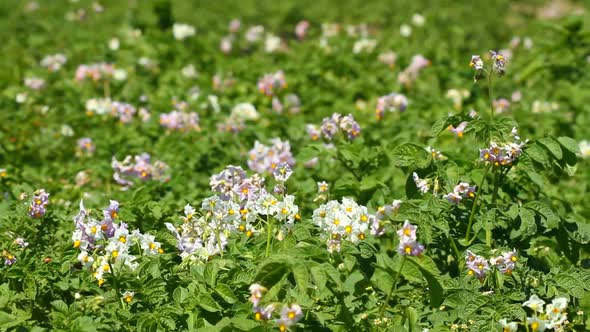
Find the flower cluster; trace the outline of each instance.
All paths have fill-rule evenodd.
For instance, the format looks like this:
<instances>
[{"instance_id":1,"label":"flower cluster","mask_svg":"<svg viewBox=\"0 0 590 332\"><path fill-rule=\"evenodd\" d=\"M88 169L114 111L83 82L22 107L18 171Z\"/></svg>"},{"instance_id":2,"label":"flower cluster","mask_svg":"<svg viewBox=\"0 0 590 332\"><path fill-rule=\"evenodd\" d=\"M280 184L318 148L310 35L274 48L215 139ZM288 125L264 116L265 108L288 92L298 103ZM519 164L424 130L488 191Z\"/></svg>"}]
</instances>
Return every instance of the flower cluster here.
<instances>
[{"instance_id":1,"label":"flower cluster","mask_svg":"<svg viewBox=\"0 0 590 332\"><path fill-rule=\"evenodd\" d=\"M495 142L490 142L489 147L484 149L480 149L480 160L490 162L495 166L500 166L511 165L519 157L522 152L522 146L526 143L522 142L518 143L514 142L501 145Z\"/></svg>"},{"instance_id":2,"label":"flower cluster","mask_svg":"<svg viewBox=\"0 0 590 332\"><path fill-rule=\"evenodd\" d=\"M265 306L261 306L260 303L264 294L267 290L265 287L259 284L252 284L249 288L251 296L250 295L249 300L253 305L254 318L258 321L267 321L272 319L273 314L277 307L276 304L269 304ZM279 331L283 332L288 330L292 326L296 325L299 320L304 316L301 307L296 304L290 304L288 305L284 305L280 313L280 318L274 320L279 327Z\"/></svg>"},{"instance_id":3,"label":"flower cluster","mask_svg":"<svg viewBox=\"0 0 590 332\"><path fill-rule=\"evenodd\" d=\"M166 128L171 131L179 131L184 132L191 131L200 131L199 121L200 121L198 113L194 112L186 112L189 106L186 102L179 102L175 104L175 109L169 113L165 113L160 115L160 125Z\"/></svg>"},{"instance_id":4,"label":"flower cluster","mask_svg":"<svg viewBox=\"0 0 590 332\"><path fill-rule=\"evenodd\" d=\"M246 121L254 121L258 119L259 115L255 108L253 104L247 103L241 103L234 106L229 116L226 120L218 125L218 130L223 131L237 133L244 129Z\"/></svg>"},{"instance_id":5,"label":"flower cluster","mask_svg":"<svg viewBox=\"0 0 590 332\"><path fill-rule=\"evenodd\" d=\"M133 270L138 267L137 258L132 252L133 248L140 247L144 255L152 255L163 253L160 242L155 241L154 235L143 234L138 230L129 231L127 224L123 222L117 223L119 208L119 202L111 200L109 205L103 212L103 218L99 220L92 217L81 201L79 213L73 219L75 223L75 229L72 235L73 248L81 249L77 259L83 266L90 269L99 286L103 284L105 274L113 273L114 268L120 269L125 266Z\"/></svg>"},{"instance_id":6,"label":"flower cluster","mask_svg":"<svg viewBox=\"0 0 590 332\"><path fill-rule=\"evenodd\" d=\"M408 86L412 84L418 77L423 68L427 67L432 63L427 59L419 54L412 57L410 65L405 69L398 75L398 82L404 85Z\"/></svg>"},{"instance_id":7,"label":"flower cluster","mask_svg":"<svg viewBox=\"0 0 590 332\"><path fill-rule=\"evenodd\" d=\"M369 53L373 52L373 51L377 45L377 41L374 39L365 38L361 38L354 43L353 48L353 52L354 54L365 53Z\"/></svg>"},{"instance_id":8,"label":"flower cluster","mask_svg":"<svg viewBox=\"0 0 590 332\"><path fill-rule=\"evenodd\" d=\"M181 23L175 23L173 26L173 34L175 39L178 40L183 40L191 36L195 35L196 31L194 27L190 25Z\"/></svg>"},{"instance_id":9,"label":"flower cluster","mask_svg":"<svg viewBox=\"0 0 590 332\"><path fill-rule=\"evenodd\" d=\"M87 100L85 105L86 113L89 117L95 114L99 115L110 114L113 112L112 101L108 98L94 98Z\"/></svg>"},{"instance_id":10,"label":"flower cluster","mask_svg":"<svg viewBox=\"0 0 590 332\"><path fill-rule=\"evenodd\" d=\"M95 146L91 138L85 137L86 138L82 138L77 141L77 146L76 153L78 156L87 155L91 155L93 154L95 150Z\"/></svg>"},{"instance_id":11,"label":"flower cluster","mask_svg":"<svg viewBox=\"0 0 590 332\"><path fill-rule=\"evenodd\" d=\"M421 179L416 172L413 172L412 175L414 181L421 194L423 194L427 193L430 189L430 184L428 179Z\"/></svg>"},{"instance_id":12,"label":"flower cluster","mask_svg":"<svg viewBox=\"0 0 590 332\"><path fill-rule=\"evenodd\" d=\"M356 244L360 241L365 240L367 234L375 235L380 235L382 231L380 222L380 218L375 215L369 214L367 208L357 204L353 199L343 198L341 203L335 200L330 201L314 210L312 219L315 224L319 226L322 231L322 236L327 239L328 252L338 251L339 253L342 241L348 241Z\"/></svg>"},{"instance_id":13,"label":"flower cluster","mask_svg":"<svg viewBox=\"0 0 590 332\"><path fill-rule=\"evenodd\" d=\"M48 55L43 58L40 63L40 65L47 68L49 72L54 72L60 70L63 65L67 62L67 57L63 54L55 54L53 55Z\"/></svg>"},{"instance_id":14,"label":"flower cluster","mask_svg":"<svg viewBox=\"0 0 590 332\"><path fill-rule=\"evenodd\" d=\"M113 101L111 104L111 112L114 117L118 118L121 123L128 123L132 121L133 117L137 112L137 109L133 105L123 102Z\"/></svg>"},{"instance_id":15,"label":"flower cluster","mask_svg":"<svg viewBox=\"0 0 590 332\"><path fill-rule=\"evenodd\" d=\"M28 213L30 217L35 218L40 218L45 215L46 211L46 207L49 202L49 194L43 189L39 189L34 192L33 197L29 206Z\"/></svg>"},{"instance_id":16,"label":"flower cluster","mask_svg":"<svg viewBox=\"0 0 590 332\"><path fill-rule=\"evenodd\" d=\"M133 156L126 156L124 160L120 162L113 157L111 165L114 171L113 177L116 182L126 188L130 187L134 184L128 178L138 178L145 181L148 180L154 180L164 182L168 181L170 177L166 174L169 168L167 164L158 160L151 164L151 158L149 154L143 153L144 154Z\"/></svg>"},{"instance_id":17,"label":"flower cluster","mask_svg":"<svg viewBox=\"0 0 590 332\"><path fill-rule=\"evenodd\" d=\"M360 135L361 131L360 125L355 120L351 113L345 117L338 113L334 113L331 117L327 117L323 119L321 127L319 129L313 125L307 125L306 129L312 140L317 140L321 136L331 141L335 135L341 132L351 141Z\"/></svg>"},{"instance_id":18,"label":"flower cluster","mask_svg":"<svg viewBox=\"0 0 590 332\"><path fill-rule=\"evenodd\" d=\"M442 196L446 199L452 203L459 204L463 199L468 198L475 198L475 190L476 190L475 186L470 186L470 183L462 182L455 186L452 192Z\"/></svg>"},{"instance_id":19,"label":"flower cluster","mask_svg":"<svg viewBox=\"0 0 590 332\"><path fill-rule=\"evenodd\" d=\"M388 51L383 53L379 54L378 59L378 61L392 68L394 67L397 59L397 54L392 51Z\"/></svg>"},{"instance_id":20,"label":"flower cluster","mask_svg":"<svg viewBox=\"0 0 590 332\"><path fill-rule=\"evenodd\" d=\"M271 139L271 145L269 146L264 145L257 141L255 143L254 147L248 153L249 157L247 164L250 169L261 174L267 172L272 173L279 164L287 164L291 167L295 165L295 160L292 155L290 145L288 141L282 141L278 138Z\"/></svg>"},{"instance_id":21,"label":"flower cluster","mask_svg":"<svg viewBox=\"0 0 590 332\"><path fill-rule=\"evenodd\" d=\"M490 75L494 72L499 76L504 75L505 71L506 57L498 52L491 50L490 53L491 60L492 62L490 71L486 74ZM475 69L475 75L474 80L476 81L481 75L484 70L484 62L479 55L472 55L469 66Z\"/></svg>"},{"instance_id":22,"label":"flower cluster","mask_svg":"<svg viewBox=\"0 0 590 332\"><path fill-rule=\"evenodd\" d=\"M413 225L406 219L401 229L397 231L397 234L400 239L400 242L398 246L398 253L401 255L419 256L424 250L424 246L417 242L417 236L416 234L417 226Z\"/></svg>"},{"instance_id":23,"label":"flower cluster","mask_svg":"<svg viewBox=\"0 0 590 332\"><path fill-rule=\"evenodd\" d=\"M97 81L104 78L112 77L114 73L115 69L114 64L104 63L96 63L87 65L85 64L79 66L76 71L75 76L76 81L83 81L88 78L92 79L93 81Z\"/></svg>"},{"instance_id":24,"label":"flower cluster","mask_svg":"<svg viewBox=\"0 0 590 332\"><path fill-rule=\"evenodd\" d=\"M537 332L541 332L547 329L552 329L556 331L563 331L564 325L568 323L567 314L568 298L562 297L554 298L551 303L550 303L545 306L546 302L534 294L532 294L529 299L523 303L523 307L527 307L533 310L533 316L526 319L526 325L530 327L530 331ZM503 330L509 332L514 332L518 330L518 322L509 322L505 319L500 319L499 323Z\"/></svg>"},{"instance_id":25,"label":"flower cluster","mask_svg":"<svg viewBox=\"0 0 590 332\"><path fill-rule=\"evenodd\" d=\"M287 88L287 83L285 79L284 71L277 71L277 72L264 75L257 83L259 91L267 96L273 96L283 89Z\"/></svg>"},{"instance_id":26,"label":"flower cluster","mask_svg":"<svg viewBox=\"0 0 590 332\"><path fill-rule=\"evenodd\" d=\"M25 86L31 89L32 90L38 90L42 89L45 85L45 80L42 79L37 77L28 77L30 78L26 78L24 82Z\"/></svg>"},{"instance_id":27,"label":"flower cluster","mask_svg":"<svg viewBox=\"0 0 590 332\"><path fill-rule=\"evenodd\" d=\"M286 109L288 113L295 114L300 112L301 102L299 97L295 94L287 94L284 99L283 102L276 96L272 98L272 109L278 113L282 113Z\"/></svg>"},{"instance_id":28,"label":"flower cluster","mask_svg":"<svg viewBox=\"0 0 590 332\"><path fill-rule=\"evenodd\" d=\"M294 196L284 195L282 201L266 191L263 178L256 174L249 178L241 167L229 166L221 172L212 176L210 182L210 186L217 194L205 199L202 203L201 210L205 213L197 218L195 209L187 205L184 212L183 223L178 230L171 224L166 225L177 239L180 255L184 258L188 257L192 260L206 261L210 256L223 253L228 242L228 238L232 233L243 232L249 237L260 232L254 226L261 214L283 222L282 226L289 232L296 220L300 219L298 206L294 204ZM284 172L277 171L276 177L280 180L287 179L291 172L287 165Z\"/></svg>"},{"instance_id":29,"label":"flower cluster","mask_svg":"<svg viewBox=\"0 0 590 332\"><path fill-rule=\"evenodd\" d=\"M308 28L310 27L310 23L308 21L304 20L299 22L298 22L295 28L295 33L296 37L300 40L303 40L305 37L307 33Z\"/></svg>"},{"instance_id":30,"label":"flower cluster","mask_svg":"<svg viewBox=\"0 0 590 332\"><path fill-rule=\"evenodd\" d=\"M465 259L468 270L468 274L476 276L479 280L483 280L491 269L492 267L496 267L501 274L510 275L515 268L518 258L516 250L506 252L499 256L491 258L488 264L488 260L485 257L477 255L468 250Z\"/></svg>"},{"instance_id":31,"label":"flower cluster","mask_svg":"<svg viewBox=\"0 0 590 332\"><path fill-rule=\"evenodd\" d=\"M408 105L408 99L403 94L393 93L393 92L389 94L381 97L377 99L376 114L376 118L379 120L383 119L385 111L393 112L395 111L404 112Z\"/></svg>"}]
</instances>

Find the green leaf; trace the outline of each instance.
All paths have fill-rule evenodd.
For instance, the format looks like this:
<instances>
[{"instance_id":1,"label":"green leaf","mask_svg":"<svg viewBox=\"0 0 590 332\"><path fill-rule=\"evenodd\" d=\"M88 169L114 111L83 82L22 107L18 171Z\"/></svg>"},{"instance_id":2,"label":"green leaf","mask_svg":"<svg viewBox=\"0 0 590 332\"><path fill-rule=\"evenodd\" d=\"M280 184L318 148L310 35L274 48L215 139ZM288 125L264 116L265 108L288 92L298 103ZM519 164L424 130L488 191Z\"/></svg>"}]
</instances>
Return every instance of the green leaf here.
<instances>
[{"instance_id":1,"label":"green leaf","mask_svg":"<svg viewBox=\"0 0 590 332\"><path fill-rule=\"evenodd\" d=\"M539 201L534 201L528 203L524 205L524 209L525 208L532 210L544 217L544 226L549 230L556 228L559 226L560 219L553 211L550 207L543 203Z\"/></svg>"},{"instance_id":2,"label":"green leaf","mask_svg":"<svg viewBox=\"0 0 590 332\"><path fill-rule=\"evenodd\" d=\"M56 300L51 302L51 306L56 310L59 312L63 313L67 313L68 311L68 306L64 301L60 300Z\"/></svg>"},{"instance_id":3,"label":"green leaf","mask_svg":"<svg viewBox=\"0 0 590 332\"><path fill-rule=\"evenodd\" d=\"M540 146L535 144L530 144L525 150L525 152L530 158L539 163L544 164L548 162L548 158L547 154Z\"/></svg>"},{"instance_id":4,"label":"green leaf","mask_svg":"<svg viewBox=\"0 0 590 332\"><path fill-rule=\"evenodd\" d=\"M416 165L419 167L424 167L428 165L429 155L425 148L413 143L404 143L394 148L392 154L393 162L395 166L402 167L406 167Z\"/></svg>"},{"instance_id":5,"label":"green leaf","mask_svg":"<svg viewBox=\"0 0 590 332\"><path fill-rule=\"evenodd\" d=\"M225 301L228 303L232 304L238 301L238 299L230 288L230 287L225 284L221 283L217 283L216 291L223 299Z\"/></svg>"},{"instance_id":6,"label":"green leaf","mask_svg":"<svg viewBox=\"0 0 590 332\"><path fill-rule=\"evenodd\" d=\"M428 291L430 299L430 303L431 307L435 308L439 307L442 303L444 299L444 290L439 282L431 272L422 267L421 262L417 260L413 257L406 257L406 259L418 268L421 272L428 283L428 287L429 287Z\"/></svg>"},{"instance_id":7,"label":"green leaf","mask_svg":"<svg viewBox=\"0 0 590 332\"><path fill-rule=\"evenodd\" d=\"M542 138L538 140L539 143L549 150L556 159L560 160L563 158L563 154L560 145L555 139L551 137L546 137L548 138Z\"/></svg>"},{"instance_id":8,"label":"green leaf","mask_svg":"<svg viewBox=\"0 0 590 332\"><path fill-rule=\"evenodd\" d=\"M220 308L216 301L208 294L202 294L198 295L198 305L202 307L204 309L210 312L216 312L220 310Z\"/></svg>"},{"instance_id":9,"label":"green leaf","mask_svg":"<svg viewBox=\"0 0 590 332\"><path fill-rule=\"evenodd\" d=\"M301 261L295 261L291 266L294 278L298 288L303 292L306 292L308 286L309 274L308 270L305 264L305 262Z\"/></svg>"},{"instance_id":10,"label":"green leaf","mask_svg":"<svg viewBox=\"0 0 590 332\"><path fill-rule=\"evenodd\" d=\"M187 289L179 286L179 287L176 288L173 293L173 297L174 301L178 303L178 304L182 304L187 298L188 297L188 293Z\"/></svg>"},{"instance_id":11,"label":"green leaf","mask_svg":"<svg viewBox=\"0 0 590 332\"><path fill-rule=\"evenodd\" d=\"M262 264L255 276L253 281L261 284L267 288L270 288L280 280L284 277L283 276L290 272L290 266L286 263L289 259L278 259L268 261Z\"/></svg>"},{"instance_id":12,"label":"green leaf","mask_svg":"<svg viewBox=\"0 0 590 332\"><path fill-rule=\"evenodd\" d=\"M557 138L557 139L562 146L569 151L575 154L579 153L580 152L578 144L575 140L569 137L562 136L562 137Z\"/></svg>"}]
</instances>

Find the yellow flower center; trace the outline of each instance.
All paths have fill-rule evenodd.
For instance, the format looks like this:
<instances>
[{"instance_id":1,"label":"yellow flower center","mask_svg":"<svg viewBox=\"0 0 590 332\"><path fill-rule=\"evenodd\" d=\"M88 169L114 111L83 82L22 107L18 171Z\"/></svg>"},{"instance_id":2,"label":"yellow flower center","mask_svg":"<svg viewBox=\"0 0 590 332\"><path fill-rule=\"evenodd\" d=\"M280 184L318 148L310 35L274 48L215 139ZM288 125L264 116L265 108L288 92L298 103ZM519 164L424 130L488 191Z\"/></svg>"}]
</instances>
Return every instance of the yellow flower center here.
<instances>
[{"instance_id":1,"label":"yellow flower center","mask_svg":"<svg viewBox=\"0 0 590 332\"><path fill-rule=\"evenodd\" d=\"M365 234L361 233L358 235L358 237L360 240L364 240L365 238Z\"/></svg>"},{"instance_id":2,"label":"yellow flower center","mask_svg":"<svg viewBox=\"0 0 590 332\"><path fill-rule=\"evenodd\" d=\"M287 315L289 319L293 320L294 319L296 315L295 312L291 311L287 313L289 314Z\"/></svg>"},{"instance_id":3,"label":"yellow flower center","mask_svg":"<svg viewBox=\"0 0 590 332\"><path fill-rule=\"evenodd\" d=\"M126 297L124 298L127 303L131 302L133 298L133 296L131 295L126 295L128 296L124 296Z\"/></svg>"},{"instance_id":4,"label":"yellow flower center","mask_svg":"<svg viewBox=\"0 0 590 332\"><path fill-rule=\"evenodd\" d=\"M365 222L369 219L368 218L366 215L362 215L360 219L361 219L361 221Z\"/></svg>"},{"instance_id":5,"label":"yellow flower center","mask_svg":"<svg viewBox=\"0 0 590 332\"><path fill-rule=\"evenodd\" d=\"M115 258L119 256L119 254L117 250L113 250L111 254L113 258Z\"/></svg>"},{"instance_id":6,"label":"yellow flower center","mask_svg":"<svg viewBox=\"0 0 590 332\"><path fill-rule=\"evenodd\" d=\"M120 242L122 243L126 243L126 237L124 236L120 236L119 239Z\"/></svg>"},{"instance_id":7,"label":"yellow flower center","mask_svg":"<svg viewBox=\"0 0 590 332\"><path fill-rule=\"evenodd\" d=\"M75 240L73 246L74 248L78 248L81 244L81 241L79 240Z\"/></svg>"},{"instance_id":8,"label":"yellow flower center","mask_svg":"<svg viewBox=\"0 0 590 332\"><path fill-rule=\"evenodd\" d=\"M531 329L534 331L538 330L539 326L539 323L537 322L533 322L531 325Z\"/></svg>"},{"instance_id":9,"label":"yellow flower center","mask_svg":"<svg viewBox=\"0 0 590 332\"><path fill-rule=\"evenodd\" d=\"M262 317L261 313L257 312L256 312L254 316L255 318L255 320L261 320L262 318Z\"/></svg>"},{"instance_id":10,"label":"yellow flower center","mask_svg":"<svg viewBox=\"0 0 590 332\"><path fill-rule=\"evenodd\" d=\"M239 225L239 227L238 227L240 231L243 231L241 232L245 231L245 226L243 225Z\"/></svg>"},{"instance_id":11,"label":"yellow flower center","mask_svg":"<svg viewBox=\"0 0 590 332\"><path fill-rule=\"evenodd\" d=\"M352 227L350 226L346 226L345 231L350 234L352 231Z\"/></svg>"},{"instance_id":12,"label":"yellow flower center","mask_svg":"<svg viewBox=\"0 0 590 332\"><path fill-rule=\"evenodd\" d=\"M410 254L412 249L410 246L406 246L404 249L404 250L406 254Z\"/></svg>"},{"instance_id":13,"label":"yellow flower center","mask_svg":"<svg viewBox=\"0 0 590 332\"><path fill-rule=\"evenodd\" d=\"M150 250L151 248L152 250L156 248L156 244L154 243L150 243L149 246Z\"/></svg>"},{"instance_id":14,"label":"yellow flower center","mask_svg":"<svg viewBox=\"0 0 590 332\"><path fill-rule=\"evenodd\" d=\"M282 208L281 213L283 214L287 214L288 212L289 211L285 208Z\"/></svg>"},{"instance_id":15,"label":"yellow flower center","mask_svg":"<svg viewBox=\"0 0 590 332\"><path fill-rule=\"evenodd\" d=\"M333 224L337 226L341 223L340 222L339 219L334 219Z\"/></svg>"},{"instance_id":16,"label":"yellow flower center","mask_svg":"<svg viewBox=\"0 0 590 332\"><path fill-rule=\"evenodd\" d=\"M251 237L253 234L253 232L249 230L246 232L247 237Z\"/></svg>"},{"instance_id":17,"label":"yellow flower center","mask_svg":"<svg viewBox=\"0 0 590 332\"><path fill-rule=\"evenodd\" d=\"M410 236L411 234L411 230L408 228L404 228L403 234L406 236Z\"/></svg>"}]
</instances>

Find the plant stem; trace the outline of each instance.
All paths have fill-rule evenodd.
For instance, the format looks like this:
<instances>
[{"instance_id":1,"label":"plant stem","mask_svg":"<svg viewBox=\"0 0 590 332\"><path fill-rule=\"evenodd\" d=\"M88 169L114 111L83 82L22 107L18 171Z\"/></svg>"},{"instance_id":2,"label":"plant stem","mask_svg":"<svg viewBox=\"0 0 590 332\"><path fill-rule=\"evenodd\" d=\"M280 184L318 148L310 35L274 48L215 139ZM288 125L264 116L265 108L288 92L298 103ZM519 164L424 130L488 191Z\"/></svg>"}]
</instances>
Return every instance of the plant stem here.
<instances>
[{"instance_id":1,"label":"plant stem","mask_svg":"<svg viewBox=\"0 0 590 332\"><path fill-rule=\"evenodd\" d=\"M112 275L113 277L113 285L115 289L116 295L119 299L120 300L121 308L125 308L125 305L122 297L121 296L122 294L119 285L118 280L115 274L114 269L111 263L109 261L108 264Z\"/></svg>"},{"instance_id":2,"label":"plant stem","mask_svg":"<svg viewBox=\"0 0 590 332\"><path fill-rule=\"evenodd\" d=\"M493 101L494 103L493 91L492 80L493 74L493 70L492 72L491 68L488 74L488 95L490 100L491 112L491 122L493 125L494 121L494 108Z\"/></svg>"},{"instance_id":3,"label":"plant stem","mask_svg":"<svg viewBox=\"0 0 590 332\"><path fill-rule=\"evenodd\" d=\"M398 281L406 259L406 255L403 255L399 270L398 271L395 278L391 289L389 293L388 293L385 301L382 305L380 309L379 315L379 319L383 319L383 316L386 308L389 302L391 297L396 290L397 288Z\"/></svg>"},{"instance_id":4,"label":"plant stem","mask_svg":"<svg viewBox=\"0 0 590 332\"><path fill-rule=\"evenodd\" d=\"M269 256L270 250L270 245L272 234L272 224L268 214L267 215L266 221L267 225L267 237L265 254L265 258L267 258Z\"/></svg>"},{"instance_id":5,"label":"plant stem","mask_svg":"<svg viewBox=\"0 0 590 332\"><path fill-rule=\"evenodd\" d=\"M478 187L477 188L477 192L474 199L472 208L469 219L466 233L465 238L465 242L469 242L470 234L477 204L480 194L481 196L482 187L485 182L485 180L491 166L487 166L485 170L484 174L480 183Z\"/></svg>"}]
</instances>

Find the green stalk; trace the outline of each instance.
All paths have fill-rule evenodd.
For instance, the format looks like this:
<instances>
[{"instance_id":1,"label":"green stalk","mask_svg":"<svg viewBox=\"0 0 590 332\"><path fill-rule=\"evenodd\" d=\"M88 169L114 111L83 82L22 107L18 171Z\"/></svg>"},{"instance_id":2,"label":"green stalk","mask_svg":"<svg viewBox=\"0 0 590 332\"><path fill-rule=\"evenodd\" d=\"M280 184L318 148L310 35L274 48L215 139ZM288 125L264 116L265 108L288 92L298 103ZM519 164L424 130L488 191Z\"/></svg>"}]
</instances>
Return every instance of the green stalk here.
<instances>
[{"instance_id":1,"label":"green stalk","mask_svg":"<svg viewBox=\"0 0 590 332\"><path fill-rule=\"evenodd\" d=\"M475 212L477 204L479 197L481 194L483 184L485 183L486 177L489 171L490 167L489 165L485 170L484 174L480 183L478 187L477 188L477 192L474 199L473 204L468 223L468 225L465 237L465 242L469 242L470 235L474 216L475 216Z\"/></svg>"},{"instance_id":2,"label":"green stalk","mask_svg":"<svg viewBox=\"0 0 590 332\"><path fill-rule=\"evenodd\" d=\"M406 255L403 255L399 270L398 271L394 280L394 282L390 291L387 295L385 302L382 305L379 312L379 320L383 319L383 316L386 308L391 298L391 297L396 290L397 289L398 281L406 259Z\"/></svg>"},{"instance_id":3,"label":"green stalk","mask_svg":"<svg viewBox=\"0 0 590 332\"><path fill-rule=\"evenodd\" d=\"M265 254L265 258L267 258L269 256L270 250L270 245L272 234L272 224L268 214L267 215L266 221L267 225L267 237Z\"/></svg>"},{"instance_id":4,"label":"green stalk","mask_svg":"<svg viewBox=\"0 0 590 332\"><path fill-rule=\"evenodd\" d=\"M494 111L493 100L494 102L493 93L493 89L492 82L493 72L491 68L490 71L488 73L488 95L490 100L491 112L491 122L493 125L494 121Z\"/></svg>"}]
</instances>

